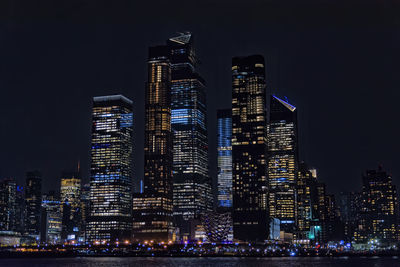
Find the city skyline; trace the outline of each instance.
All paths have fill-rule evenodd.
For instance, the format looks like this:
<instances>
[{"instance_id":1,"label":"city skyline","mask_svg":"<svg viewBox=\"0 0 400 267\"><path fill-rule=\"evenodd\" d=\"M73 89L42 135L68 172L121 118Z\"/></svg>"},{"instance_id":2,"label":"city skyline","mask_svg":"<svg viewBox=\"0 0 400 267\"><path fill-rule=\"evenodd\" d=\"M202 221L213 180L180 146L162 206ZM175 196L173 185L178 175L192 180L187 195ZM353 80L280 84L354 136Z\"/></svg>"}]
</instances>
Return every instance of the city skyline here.
<instances>
[{"instance_id":1,"label":"city skyline","mask_svg":"<svg viewBox=\"0 0 400 267\"><path fill-rule=\"evenodd\" d=\"M340 71L333 69L332 75L322 72L323 77L331 78L336 87L318 82L321 92L314 93L307 87L316 88L315 84L302 82L303 86L300 91L298 86L290 87L291 74L298 81L299 75L288 70L295 63L294 70L300 70L296 62L302 58L293 57L293 61L283 56L279 64L273 53L282 54L272 46L269 53L265 48L266 66L271 70L267 81L271 90L281 92L279 96L287 95L302 112L299 119L299 124L302 129L300 139L300 155L307 160L308 164L318 169L322 180L326 181L333 193L346 190L343 181L350 181L348 188L354 191L360 184L358 178L364 168L372 168L380 163L391 171L395 184L399 184L399 173L396 162L396 147L395 136L398 131L395 126L387 125L388 129L386 133L369 131L367 126L370 119L374 124L381 118L393 119L394 113L396 91L391 89L395 84L391 74L394 70L389 69L389 62L383 65L386 74L374 67L363 67L370 78L379 74L374 86L367 85L358 73L359 80L347 78L356 93L349 92L345 94L343 87L348 88L347 84L335 82L334 73L343 75L347 69ZM11 148L7 143L2 156L5 163L0 170L1 177L15 177L21 183L24 179L24 172L33 169L40 169L43 173L45 191L58 188L60 173L65 169L71 169L81 160L84 181L88 182L88 165L87 155L90 144L87 134L90 127L81 119L90 117L88 101L94 96L121 93L135 100L134 110L137 129L134 140L135 144L135 182L143 177L142 169L143 161L141 153L143 144L140 130L144 128L141 117L145 109L139 100L143 98L142 88L145 78L141 75L133 75L135 68L142 69L141 59L128 64L114 53L106 60L117 60L118 69L124 68L120 78L112 70L109 78L100 78L103 85L96 83L80 90L75 81L83 81L88 86L93 79L93 74L84 79L77 71L72 71L74 79L68 82L68 88L60 84L61 95L57 96L45 89L47 85L33 94L24 86L13 84L12 75L4 79L8 97L14 97L16 92L24 93L42 107L36 108L25 100L13 107L8 106L16 121L23 122L19 125L4 116L5 125L10 125L9 130L2 133L3 139L9 139L15 134L23 141ZM208 107L209 141L211 145L216 144L216 121L215 117L216 109L229 107L229 100L222 98L229 89L229 66L230 58L224 54L212 60L207 55L208 46L205 42L207 35L204 30L199 30L197 46L203 62L201 68L206 69L208 84ZM266 41L253 39L245 42L239 39L227 53L231 56L238 54L260 53L259 45ZM138 53L130 56L145 54L146 43L157 43L170 33L162 33L155 38L145 34ZM215 184L216 174L216 151L210 150L210 172ZM313 67L309 70L302 70L298 73L305 74L306 81L312 81L310 77L318 77L311 72L317 70ZM343 178L334 159L340 156L344 159L340 162L346 170ZM320 136L326 134L331 141L326 149L322 149ZM351 49L345 51L349 52L361 45L361 41L356 41L347 35L343 36L350 39ZM339 143L351 148L346 155L340 155ZM375 107L374 98L389 103L381 108ZM375 45L379 38L390 38L383 34L370 36ZM56 124L55 130L46 138L48 125ZM18 71L30 72L26 69L21 69L14 66L9 71L14 74ZM75 109L68 113L64 112L69 103L73 103ZM351 66L358 66L354 57L350 57ZM337 129L341 125L351 130L343 132ZM31 114L22 113L17 109L29 109ZM35 78L32 85L37 87L40 81ZM335 116L333 110L339 109L341 116ZM276 42L282 42L284 37L279 34ZM218 73L218 79L210 75L211 71ZM360 50L355 56L360 57L366 53ZM32 153L37 150L44 151L38 156ZM120 44L109 43L111 47L118 48ZM251 42L258 46L253 49L248 46ZM366 95L360 92L364 87L368 89ZM83 57L83 62L87 67L88 58ZM122 40L121 31L115 33ZM66 152L66 144L73 149ZM285 36L294 41L296 36ZM315 54L311 54L310 59L315 61ZM365 104L371 105L370 109L363 108ZM305 41L301 41L299 45L304 48ZM72 53L77 47L73 48L65 53ZM80 31L93 31L90 27ZM283 68L277 77L278 67ZM96 42L100 49L106 48ZM376 83L381 80L384 87ZM59 115L61 123L54 117ZM327 123L323 115L332 122ZM27 136L21 134L25 128ZM338 66L337 60L333 60L334 65ZM74 26L64 26L65 30ZM378 58L371 56L374 60L379 62ZM48 70L43 65L41 71ZM321 129L331 129L328 133ZM285 45L280 51L288 49ZM62 59L65 55L56 55ZM40 142L34 142L34 136ZM17 156L17 150L23 157ZM144 69L137 72L144 74ZM47 98L54 97L54 102ZM114 31L107 30L108 35ZM109 70L107 66L102 64L105 69ZM121 49L125 49L121 41ZM57 157L49 157L54 153ZM11 62L6 55L6 61ZM355 163L349 164L355 158ZM41 29L45 32L50 29ZM40 73L41 79L45 80Z\"/></svg>"}]
</instances>

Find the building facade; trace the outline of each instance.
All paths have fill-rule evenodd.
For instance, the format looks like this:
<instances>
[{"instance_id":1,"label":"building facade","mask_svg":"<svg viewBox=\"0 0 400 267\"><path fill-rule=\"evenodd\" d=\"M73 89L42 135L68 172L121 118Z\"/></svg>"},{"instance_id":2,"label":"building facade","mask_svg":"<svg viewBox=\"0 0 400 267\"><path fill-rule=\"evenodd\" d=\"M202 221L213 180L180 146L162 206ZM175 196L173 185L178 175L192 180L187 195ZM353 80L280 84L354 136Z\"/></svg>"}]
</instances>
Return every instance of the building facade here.
<instances>
[{"instance_id":1,"label":"building facade","mask_svg":"<svg viewBox=\"0 0 400 267\"><path fill-rule=\"evenodd\" d=\"M266 156L267 152L266 119L266 101L265 63L263 57L258 55L246 57L235 57L232 61L232 152L233 171L232 173L233 213L233 225L234 239L244 241L263 241L268 239L269 231L269 219L267 205L267 183Z\"/></svg>"},{"instance_id":2,"label":"building facade","mask_svg":"<svg viewBox=\"0 0 400 267\"><path fill-rule=\"evenodd\" d=\"M30 171L32 172L27 172L26 176L25 197L26 216L25 217L25 233L38 241L40 236L40 222L42 195L41 189L42 179L42 174L38 171Z\"/></svg>"},{"instance_id":3,"label":"building facade","mask_svg":"<svg viewBox=\"0 0 400 267\"><path fill-rule=\"evenodd\" d=\"M63 240L61 238L62 226L62 222L61 203L59 198L55 195L54 191L47 194L42 195L42 202L41 207L42 205L41 216L41 243L52 244L54 245L63 243Z\"/></svg>"},{"instance_id":4,"label":"building facade","mask_svg":"<svg viewBox=\"0 0 400 267\"><path fill-rule=\"evenodd\" d=\"M172 240L173 228L172 204L173 200L172 175L172 142L171 119L171 68L169 51L168 46L163 46L149 47L148 68L148 78L145 91L145 139L144 152L145 156L144 173L144 193L134 196L133 207L133 229L134 239L140 241L145 240L168 241Z\"/></svg>"},{"instance_id":5,"label":"building facade","mask_svg":"<svg viewBox=\"0 0 400 267\"><path fill-rule=\"evenodd\" d=\"M392 181L392 177L383 170L380 166L378 170L369 170L362 176L363 183L362 196L364 205L363 205L359 222L358 227L355 232L357 243L365 243L373 241L382 246L390 246L398 242L397 215L397 195L396 188Z\"/></svg>"},{"instance_id":6,"label":"building facade","mask_svg":"<svg viewBox=\"0 0 400 267\"><path fill-rule=\"evenodd\" d=\"M279 219L281 224L281 230L290 233L294 233L296 229L297 219L297 208L296 193L298 169L298 153L297 130L297 112L296 107L281 99L275 96L271 96L270 101L270 117L268 129L268 167L269 203L269 213L271 217Z\"/></svg>"},{"instance_id":7,"label":"building facade","mask_svg":"<svg viewBox=\"0 0 400 267\"><path fill-rule=\"evenodd\" d=\"M217 188L218 186L217 205L218 207L229 208L233 208L232 193L232 109L226 109L222 110L217 110L217 161L218 174Z\"/></svg>"},{"instance_id":8,"label":"building facade","mask_svg":"<svg viewBox=\"0 0 400 267\"><path fill-rule=\"evenodd\" d=\"M62 217L62 231L61 238L65 241L73 241L77 242L81 229L81 181L79 173L75 172L63 172L61 177L60 200L61 209Z\"/></svg>"},{"instance_id":9,"label":"building facade","mask_svg":"<svg viewBox=\"0 0 400 267\"><path fill-rule=\"evenodd\" d=\"M91 159L90 196L90 214L86 228L88 241L90 243L104 243L130 240L131 236L132 220L131 216L132 210L132 182L131 178L132 172L132 128L133 124L132 105L132 101L121 95L94 97L93 101L92 126Z\"/></svg>"},{"instance_id":10,"label":"building facade","mask_svg":"<svg viewBox=\"0 0 400 267\"><path fill-rule=\"evenodd\" d=\"M17 187L15 181L12 179L5 179L0 182L0 231L16 231L16 224L17 216L16 211L17 205L16 199L17 193L16 191Z\"/></svg>"},{"instance_id":11,"label":"building facade","mask_svg":"<svg viewBox=\"0 0 400 267\"><path fill-rule=\"evenodd\" d=\"M195 54L193 41L193 37L191 33L183 33L175 37L170 38L167 42L170 54L171 70L171 122L173 137L173 205L174 209L173 213L175 223L180 230L180 234L183 240L189 239L193 239L190 221L200 216L203 211L208 211L212 209L213 198L211 191L211 182L208 170L208 147L206 114L207 110L206 101L206 91L205 82L202 77L198 74L197 69L198 61Z\"/></svg>"}]
</instances>

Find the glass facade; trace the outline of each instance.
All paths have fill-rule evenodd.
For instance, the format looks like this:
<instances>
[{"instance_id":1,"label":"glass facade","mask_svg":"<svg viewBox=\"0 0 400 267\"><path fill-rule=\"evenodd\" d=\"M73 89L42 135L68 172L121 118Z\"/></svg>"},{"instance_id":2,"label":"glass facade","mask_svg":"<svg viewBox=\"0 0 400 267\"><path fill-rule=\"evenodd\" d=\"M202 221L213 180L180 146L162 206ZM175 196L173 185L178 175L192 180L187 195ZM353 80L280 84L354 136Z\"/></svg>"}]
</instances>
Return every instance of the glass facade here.
<instances>
[{"instance_id":1,"label":"glass facade","mask_svg":"<svg viewBox=\"0 0 400 267\"><path fill-rule=\"evenodd\" d=\"M234 239L244 241L263 241L268 239L268 230L269 220L267 206L267 182L266 157L267 149L266 126L266 91L264 59L262 56L256 55L245 57L235 57L232 61L232 151L233 172L232 174L233 202L233 225Z\"/></svg>"},{"instance_id":2,"label":"glass facade","mask_svg":"<svg viewBox=\"0 0 400 267\"><path fill-rule=\"evenodd\" d=\"M145 155L144 178L144 192L135 196L133 203L133 229L134 239L138 241L151 240L162 241L166 242L171 240L173 231L172 202L172 142L171 119L171 94L170 90L171 76L171 67L169 57L169 50L167 46L157 46L149 48L148 69L148 79L145 91L145 144L144 149Z\"/></svg>"},{"instance_id":3,"label":"glass facade","mask_svg":"<svg viewBox=\"0 0 400 267\"><path fill-rule=\"evenodd\" d=\"M232 201L232 141L231 143L232 135L232 113L231 109L226 109L222 110L217 110L217 132L218 130L217 139L217 151L218 183L218 194L217 199L218 207L231 208L233 204Z\"/></svg>"},{"instance_id":4,"label":"glass facade","mask_svg":"<svg viewBox=\"0 0 400 267\"><path fill-rule=\"evenodd\" d=\"M133 124L132 105L132 101L121 95L112 95L114 96L94 97L93 102L93 112L91 159L90 196L90 214L87 225L87 241L90 243L103 243L130 240L131 235L132 221L131 215L132 209L132 194L131 190L132 184L131 176L132 142L132 128Z\"/></svg>"},{"instance_id":5,"label":"glass facade","mask_svg":"<svg viewBox=\"0 0 400 267\"><path fill-rule=\"evenodd\" d=\"M167 43L170 50L171 72L171 103L172 110L171 121L173 136L173 194L174 218L183 239L193 239L190 228L190 221L205 211L211 210L213 199L211 192L211 183L208 171L208 145L206 121L206 97L205 82L196 71L197 61L193 44L193 36L189 33L185 33L169 39Z\"/></svg>"},{"instance_id":6,"label":"glass facade","mask_svg":"<svg viewBox=\"0 0 400 267\"><path fill-rule=\"evenodd\" d=\"M297 216L296 189L297 185L298 159L297 128L297 112L296 108L285 101L275 96L271 96L270 107L270 118L268 130L268 172L269 194L269 213L271 217L279 219L281 223L281 230L292 233L296 230Z\"/></svg>"}]
</instances>

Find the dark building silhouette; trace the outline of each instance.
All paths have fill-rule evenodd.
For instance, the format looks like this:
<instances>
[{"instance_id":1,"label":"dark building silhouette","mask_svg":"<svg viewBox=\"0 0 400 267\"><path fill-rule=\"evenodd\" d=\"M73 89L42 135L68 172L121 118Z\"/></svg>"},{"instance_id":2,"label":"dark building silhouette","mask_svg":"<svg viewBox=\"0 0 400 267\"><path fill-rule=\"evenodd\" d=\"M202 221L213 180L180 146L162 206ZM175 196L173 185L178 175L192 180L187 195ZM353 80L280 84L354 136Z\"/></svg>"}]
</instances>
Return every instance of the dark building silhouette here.
<instances>
[{"instance_id":1,"label":"dark building silhouette","mask_svg":"<svg viewBox=\"0 0 400 267\"><path fill-rule=\"evenodd\" d=\"M32 172L27 172L26 176L25 197L26 208L25 229L25 233L38 241L39 241L40 227L40 222L42 195L41 191L42 181L42 174L38 171L30 171Z\"/></svg>"},{"instance_id":2,"label":"dark building silhouette","mask_svg":"<svg viewBox=\"0 0 400 267\"><path fill-rule=\"evenodd\" d=\"M269 214L271 218L276 218L280 220L280 226L281 230L291 233L295 232L297 223L296 212L297 206L296 193L298 169L298 144L297 121L297 109L286 100L283 100L275 96L271 96L270 101L270 118L268 128L268 162Z\"/></svg>"},{"instance_id":3,"label":"dark building silhouette","mask_svg":"<svg viewBox=\"0 0 400 267\"><path fill-rule=\"evenodd\" d=\"M93 106L91 157L90 198L90 213L86 229L89 243L104 243L130 240L132 228L132 177L132 128L133 124L132 101L121 95L114 95L110 96L94 97Z\"/></svg>"},{"instance_id":4,"label":"dark building silhouette","mask_svg":"<svg viewBox=\"0 0 400 267\"><path fill-rule=\"evenodd\" d=\"M168 241L172 240L173 227L172 206L173 199L172 178L172 142L171 119L171 76L170 51L168 46L149 47L148 66L148 77L145 90L145 138L144 153L145 157L144 164L144 193L139 194L135 194L133 202L133 231L134 239L140 241L145 240Z\"/></svg>"},{"instance_id":5,"label":"dark building silhouette","mask_svg":"<svg viewBox=\"0 0 400 267\"><path fill-rule=\"evenodd\" d=\"M266 91L264 57L257 55L245 57L233 57L232 62L232 152L233 171L232 175L233 201L233 223L234 239L245 241L263 241L268 239L269 231L269 222L267 196L267 172L266 168L267 164L266 157L267 152L266 119Z\"/></svg>"}]
</instances>

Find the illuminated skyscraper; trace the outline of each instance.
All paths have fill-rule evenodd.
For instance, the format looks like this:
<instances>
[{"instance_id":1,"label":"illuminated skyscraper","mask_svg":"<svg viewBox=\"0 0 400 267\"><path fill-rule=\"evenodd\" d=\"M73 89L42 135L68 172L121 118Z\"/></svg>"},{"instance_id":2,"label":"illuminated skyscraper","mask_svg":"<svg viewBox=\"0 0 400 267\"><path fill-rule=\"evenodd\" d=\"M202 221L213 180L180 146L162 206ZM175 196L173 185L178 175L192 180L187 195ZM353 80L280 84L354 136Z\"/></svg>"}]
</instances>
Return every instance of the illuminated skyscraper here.
<instances>
[{"instance_id":1,"label":"illuminated skyscraper","mask_svg":"<svg viewBox=\"0 0 400 267\"><path fill-rule=\"evenodd\" d=\"M33 171L31 172L27 172L26 176L25 197L26 209L25 226L25 230L26 234L38 240L39 240L40 228L41 203L42 202L41 185L42 180L41 173L37 171Z\"/></svg>"},{"instance_id":2,"label":"illuminated skyscraper","mask_svg":"<svg viewBox=\"0 0 400 267\"><path fill-rule=\"evenodd\" d=\"M298 228L298 234L297 238L300 240L308 240L309 238L311 223L313 219L312 212L312 196L313 190L317 182L316 177L314 177L312 173L304 162L300 162L299 166L297 184L297 204Z\"/></svg>"},{"instance_id":3,"label":"illuminated skyscraper","mask_svg":"<svg viewBox=\"0 0 400 267\"><path fill-rule=\"evenodd\" d=\"M16 211L16 203L17 205L16 198L17 194L16 192L17 188L16 183L13 179L5 179L0 182L0 231L16 231L16 220L17 216Z\"/></svg>"},{"instance_id":4,"label":"illuminated skyscraper","mask_svg":"<svg viewBox=\"0 0 400 267\"><path fill-rule=\"evenodd\" d=\"M268 132L268 171L269 193L269 213L271 217L279 219L281 223L281 230L292 233L296 230L297 212L296 193L298 169L298 153L297 130L297 112L296 107L281 99L275 96L271 96L270 105L270 118Z\"/></svg>"},{"instance_id":5,"label":"illuminated skyscraper","mask_svg":"<svg viewBox=\"0 0 400 267\"><path fill-rule=\"evenodd\" d=\"M232 61L232 148L233 174L233 230L235 239L245 241L263 241L268 239L269 229L269 220L267 206L267 185L266 156L267 150L266 127L266 91L264 58L259 55L244 57L235 57Z\"/></svg>"},{"instance_id":6,"label":"illuminated skyscraper","mask_svg":"<svg viewBox=\"0 0 400 267\"><path fill-rule=\"evenodd\" d=\"M77 240L81 229L81 201L80 197L81 193L81 181L79 173L71 173L63 172L61 179L61 202L60 202L63 221L62 226L62 233L61 238L68 241Z\"/></svg>"},{"instance_id":7,"label":"illuminated skyscraper","mask_svg":"<svg viewBox=\"0 0 400 267\"><path fill-rule=\"evenodd\" d=\"M190 227L190 221L205 211L211 210L213 200L211 192L211 182L208 171L208 145L206 119L206 96L205 83L202 77L197 73L196 68L198 63L193 44L193 37L191 33L184 33L172 38L167 41L168 48L170 49L171 75L172 128L173 136L173 201L175 222L180 229L180 233L183 238L192 238Z\"/></svg>"},{"instance_id":8,"label":"illuminated skyscraper","mask_svg":"<svg viewBox=\"0 0 400 267\"><path fill-rule=\"evenodd\" d=\"M218 194L217 199L218 207L232 208L232 141L231 143L232 135L232 109L225 109L223 110L217 110L217 132L218 130L217 139L217 148L218 183Z\"/></svg>"},{"instance_id":9,"label":"illuminated skyscraper","mask_svg":"<svg viewBox=\"0 0 400 267\"><path fill-rule=\"evenodd\" d=\"M135 195L133 205L133 231L135 240L149 240L168 241L172 239L173 226L172 207L172 143L171 120L171 93L170 89L171 75L171 67L169 57L169 50L167 46L158 46L149 48L148 69L148 81L146 85L145 96L145 143L144 150L145 154L144 177L144 193Z\"/></svg>"},{"instance_id":10,"label":"illuminated skyscraper","mask_svg":"<svg viewBox=\"0 0 400 267\"><path fill-rule=\"evenodd\" d=\"M368 170L363 177L363 188L362 192L364 205L361 218L358 229L356 229L356 241L362 243L362 242L366 243L372 240L379 243L384 246L392 245L399 241L397 239L398 234L397 223L397 195L396 188L392 181L392 177L383 170L381 165L378 170Z\"/></svg>"},{"instance_id":11,"label":"illuminated skyscraper","mask_svg":"<svg viewBox=\"0 0 400 267\"><path fill-rule=\"evenodd\" d=\"M121 95L94 97L93 102L93 111L91 159L90 198L91 203L87 226L87 234L88 242L99 242L101 243L112 242L130 239L132 224L131 211L132 213L132 194L131 190L132 182L131 178L132 140L132 127L133 123L132 108L132 101Z\"/></svg>"},{"instance_id":12,"label":"illuminated skyscraper","mask_svg":"<svg viewBox=\"0 0 400 267\"><path fill-rule=\"evenodd\" d=\"M41 242L49 244L61 244L62 218L60 200L57 196L56 198L54 191L48 193L42 196L41 225Z\"/></svg>"}]
</instances>

